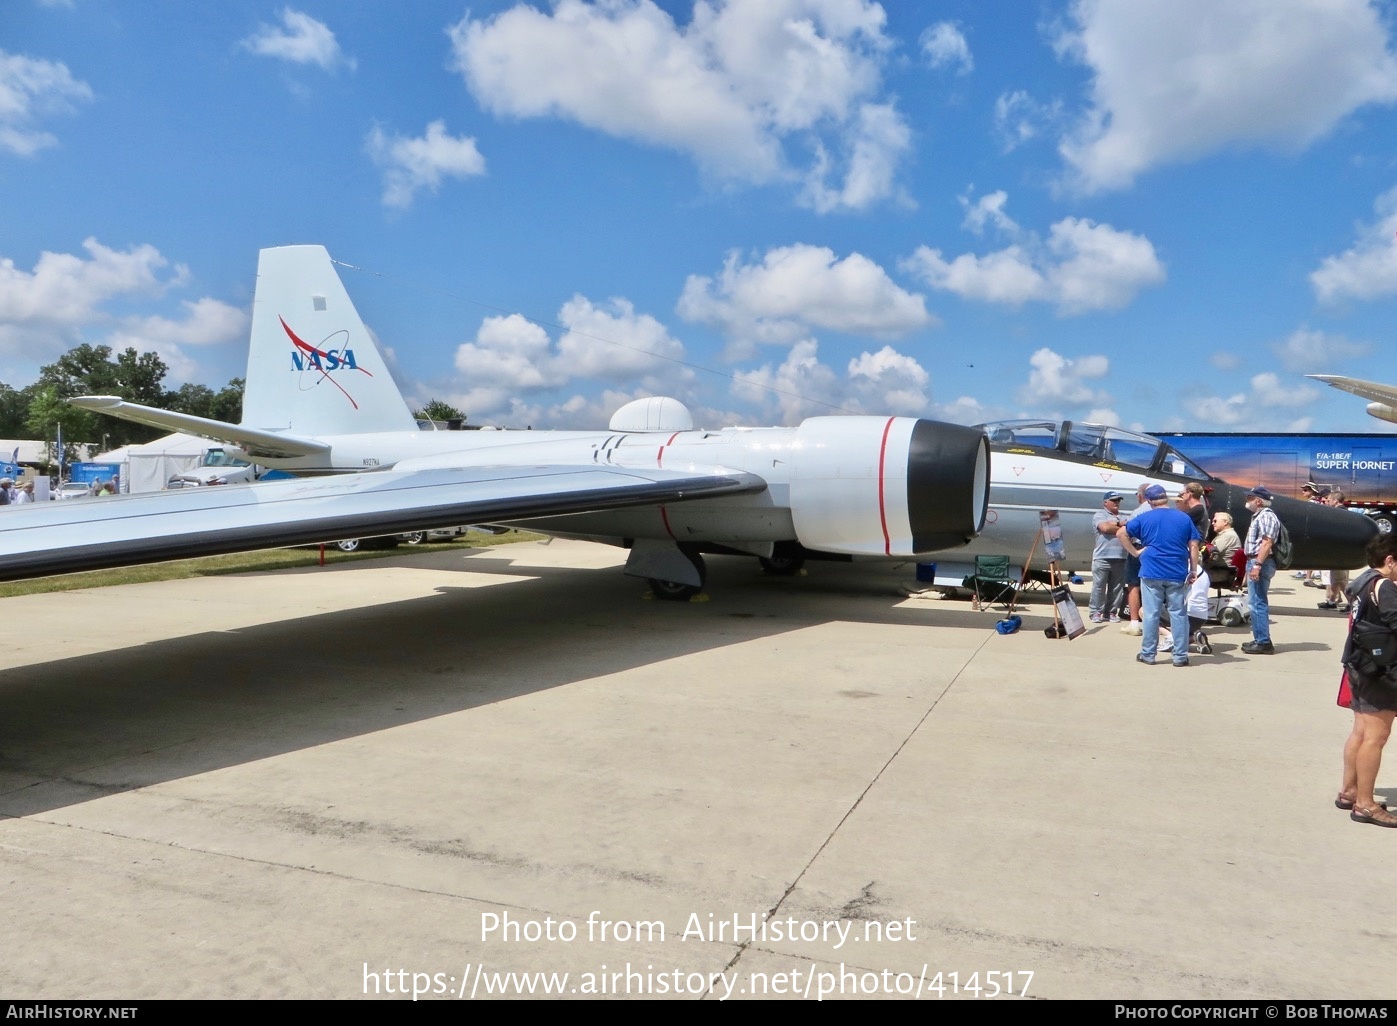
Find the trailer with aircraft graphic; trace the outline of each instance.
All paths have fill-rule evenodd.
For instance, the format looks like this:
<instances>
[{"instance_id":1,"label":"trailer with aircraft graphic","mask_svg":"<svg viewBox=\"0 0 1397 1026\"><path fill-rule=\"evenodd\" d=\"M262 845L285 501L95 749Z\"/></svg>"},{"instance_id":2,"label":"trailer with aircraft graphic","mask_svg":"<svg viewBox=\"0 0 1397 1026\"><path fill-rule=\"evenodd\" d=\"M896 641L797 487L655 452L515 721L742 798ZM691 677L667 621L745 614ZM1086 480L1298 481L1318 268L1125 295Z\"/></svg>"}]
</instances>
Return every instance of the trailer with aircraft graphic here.
<instances>
[{"instance_id":1,"label":"trailer with aircraft graphic","mask_svg":"<svg viewBox=\"0 0 1397 1026\"><path fill-rule=\"evenodd\" d=\"M1257 434L1211 432L1159 432L1154 434L1197 462L1205 471L1234 483L1248 485L1263 484L1276 494L1305 499L1305 484L1340 490L1344 495L1343 506L1370 516L1384 534L1397 528L1397 434L1303 434L1299 433Z\"/></svg>"}]
</instances>

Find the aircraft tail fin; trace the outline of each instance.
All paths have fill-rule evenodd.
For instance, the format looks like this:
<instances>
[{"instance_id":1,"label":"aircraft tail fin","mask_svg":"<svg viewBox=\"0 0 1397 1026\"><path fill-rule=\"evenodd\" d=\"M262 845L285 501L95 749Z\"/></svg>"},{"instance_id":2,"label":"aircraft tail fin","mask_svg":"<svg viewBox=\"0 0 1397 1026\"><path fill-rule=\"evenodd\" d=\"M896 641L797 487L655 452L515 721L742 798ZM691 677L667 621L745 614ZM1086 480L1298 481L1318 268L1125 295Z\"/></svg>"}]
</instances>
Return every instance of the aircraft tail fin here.
<instances>
[{"instance_id":1,"label":"aircraft tail fin","mask_svg":"<svg viewBox=\"0 0 1397 1026\"><path fill-rule=\"evenodd\" d=\"M242 422L248 428L312 436L414 430L417 426L374 338L356 312L324 246L303 245L264 249L259 254Z\"/></svg>"}]
</instances>

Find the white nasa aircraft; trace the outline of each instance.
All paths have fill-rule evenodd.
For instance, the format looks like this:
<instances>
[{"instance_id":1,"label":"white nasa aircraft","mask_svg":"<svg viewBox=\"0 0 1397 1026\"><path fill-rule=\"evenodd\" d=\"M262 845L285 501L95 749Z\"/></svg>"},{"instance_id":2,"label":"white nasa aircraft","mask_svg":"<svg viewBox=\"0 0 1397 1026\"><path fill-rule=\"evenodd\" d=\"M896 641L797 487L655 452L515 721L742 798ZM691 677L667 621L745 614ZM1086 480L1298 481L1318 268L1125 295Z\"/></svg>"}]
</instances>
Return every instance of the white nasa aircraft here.
<instances>
[{"instance_id":1,"label":"white nasa aircraft","mask_svg":"<svg viewBox=\"0 0 1397 1026\"><path fill-rule=\"evenodd\" d=\"M626 572L647 578L662 597L686 598L703 585L705 551L756 555L779 573L803 553L904 558L966 544L983 525L988 497L989 445L979 429L905 417L815 417L794 428L695 430L688 409L672 398L637 399L617 412L606 431L420 431L322 246L266 249L260 254L242 422L231 424L146 407L113 397L78 397L79 406L168 430L186 431L222 442L229 454L302 476L295 480L129 496L7 512L0 522L0 579L351 537L424 530L466 523L514 523L547 533L613 542L630 548Z\"/></svg>"},{"instance_id":2,"label":"white nasa aircraft","mask_svg":"<svg viewBox=\"0 0 1397 1026\"><path fill-rule=\"evenodd\" d=\"M703 587L705 552L756 556L770 573L793 573L806 558L936 560L938 584L954 586L973 569L974 554L1009 554L1021 569L1041 532L1040 512L1057 511L1067 554L1059 569L1087 569L1094 541L1091 523L1106 488L1130 494L1144 481L1173 485L1199 479L1245 531L1242 490L1215 480L1157 439L1105 426L1056 422L1009 422L972 428L904 417L815 417L794 428L694 430L688 409L672 398L639 399L619 409L605 432L420 431L322 247L298 246L264 250L260 255L242 423L233 425L98 396L71 400L84 408L220 441L232 455L303 476L296 480L108 498L93 502L18 509L0 516L0 579L472 523L508 523L549 534L618 544L630 549L625 572L648 579L657 596L686 599ZM1350 566L1372 528L1359 517L1311 504L1279 499L1276 506L1296 542L1296 566Z\"/></svg>"}]
</instances>

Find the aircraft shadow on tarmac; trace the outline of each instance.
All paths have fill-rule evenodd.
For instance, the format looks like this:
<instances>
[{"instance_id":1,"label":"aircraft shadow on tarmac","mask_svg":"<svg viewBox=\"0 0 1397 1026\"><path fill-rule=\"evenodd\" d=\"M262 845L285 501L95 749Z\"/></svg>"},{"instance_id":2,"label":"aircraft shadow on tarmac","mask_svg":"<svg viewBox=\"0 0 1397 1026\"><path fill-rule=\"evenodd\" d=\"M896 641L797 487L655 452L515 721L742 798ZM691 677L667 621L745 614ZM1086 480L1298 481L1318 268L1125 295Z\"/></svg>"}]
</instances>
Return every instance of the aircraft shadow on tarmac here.
<instances>
[{"instance_id":1,"label":"aircraft shadow on tarmac","mask_svg":"<svg viewBox=\"0 0 1397 1026\"><path fill-rule=\"evenodd\" d=\"M440 587L431 595L230 630L204 632L0 671L0 817L27 815L448 714L669 659L842 620L989 631L1002 613L971 610L965 601L903 606L896 586L913 574L884 565L817 564L801 579L765 576L750 559L710 559L709 602L648 601L647 585L612 568L584 569L532 565L504 557L458 551L403 557L403 565L508 576L510 582L487 587ZM1025 614L1025 631L1052 624L1051 610L1041 592ZM377 562L279 573L371 573ZM370 577L344 584L371 593Z\"/></svg>"},{"instance_id":2,"label":"aircraft shadow on tarmac","mask_svg":"<svg viewBox=\"0 0 1397 1026\"><path fill-rule=\"evenodd\" d=\"M897 584L911 578L911 569L872 564L817 563L800 579L765 576L750 559L716 558L709 560L709 602L648 602L646 585L611 568L540 567L487 549L429 554L286 573L349 573L345 587L372 590L371 568L385 564L508 576L508 583L486 587L440 587L431 595L225 631L206 632L0 671L0 816L21 816L469 709L662 661L837 621L992 631L1003 611L973 611L965 601L902 603ZM1054 621L1045 591L1026 592L1021 631L1039 634ZM1214 632L1215 662L1233 658L1249 631Z\"/></svg>"}]
</instances>

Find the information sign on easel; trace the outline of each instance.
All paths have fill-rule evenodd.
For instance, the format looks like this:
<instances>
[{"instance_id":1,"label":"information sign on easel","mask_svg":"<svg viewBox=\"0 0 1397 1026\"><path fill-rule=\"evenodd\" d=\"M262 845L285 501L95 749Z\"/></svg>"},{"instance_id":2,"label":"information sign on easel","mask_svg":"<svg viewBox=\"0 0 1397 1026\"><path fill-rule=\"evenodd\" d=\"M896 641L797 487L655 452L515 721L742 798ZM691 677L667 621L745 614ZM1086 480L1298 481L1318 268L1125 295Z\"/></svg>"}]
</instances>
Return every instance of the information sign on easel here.
<instances>
[{"instance_id":1,"label":"information sign on easel","mask_svg":"<svg viewBox=\"0 0 1397 1026\"><path fill-rule=\"evenodd\" d=\"M1059 636L1064 636L1072 640L1085 633L1085 626L1080 616L1080 612L1073 599L1069 588L1065 585L1056 585L1050 590L1057 620L1060 626Z\"/></svg>"},{"instance_id":2,"label":"information sign on easel","mask_svg":"<svg viewBox=\"0 0 1397 1026\"><path fill-rule=\"evenodd\" d=\"M1085 626L1068 587L1060 580L1059 565L1065 561L1065 545L1059 513L1054 510L1044 510L1039 512L1040 532L1049 566L1050 592L1054 610L1054 626L1044 631L1049 637L1074 639L1085 632Z\"/></svg>"},{"instance_id":3,"label":"information sign on easel","mask_svg":"<svg viewBox=\"0 0 1397 1026\"><path fill-rule=\"evenodd\" d=\"M1059 514L1056 510L1044 510L1039 512L1041 534L1044 545L1044 553L1049 564L1054 567L1065 561L1065 546Z\"/></svg>"}]
</instances>

